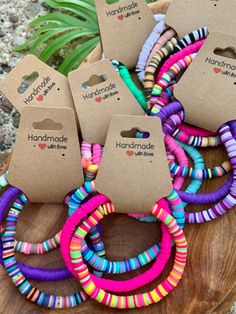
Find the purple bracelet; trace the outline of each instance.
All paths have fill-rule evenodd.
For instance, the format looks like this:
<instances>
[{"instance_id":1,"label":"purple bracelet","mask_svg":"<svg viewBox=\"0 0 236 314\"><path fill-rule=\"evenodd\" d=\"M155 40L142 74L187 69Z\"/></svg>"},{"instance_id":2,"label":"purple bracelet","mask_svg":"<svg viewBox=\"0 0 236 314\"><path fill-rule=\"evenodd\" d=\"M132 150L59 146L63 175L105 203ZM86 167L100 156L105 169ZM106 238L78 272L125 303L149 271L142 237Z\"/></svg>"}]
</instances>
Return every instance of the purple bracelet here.
<instances>
[{"instance_id":1,"label":"purple bracelet","mask_svg":"<svg viewBox=\"0 0 236 314\"><path fill-rule=\"evenodd\" d=\"M23 274L30 279L42 281L55 281L67 279L73 277L67 268L56 269L54 270L48 270L29 266L18 262L18 265ZM19 189L10 186L4 193L1 197L0 200L0 225L2 224L4 216L9 207L9 206L16 197L21 193ZM0 265L3 265L2 254L2 241L0 241Z\"/></svg>"},{"instance_id":2,"label":"purple bracelet","mask_svg":"<svg viewBox=\"0 0 236 314\"><path fill-rule=\"evenodd\" d=\"M226 213L236 205L236 120L226 123L220 127L219 131L218 131L221 141L225 147L229 157L229 159L232 165L232 169L233 173L232 177L233 179L231 183L229 191L225 197L220 202L208 209L198 212L185 212L185 218L187 223L202 223L216 219L220 217Z\"/></svg>"},{"instance_id":3,"label":"purple bracelet","mask_svg":"<svg viewBox=\"0 0 236 314\"><path fill-rule=\"evenodd\" d=\"M182 104L176 101L177 102L173 102L162 108L159 113L156 114L156 116L160 118L162 122L162 125L164 134L171 134L176 128L176 127L184 121L185 115L184 109Z\"/></svg>"},{"instance_id":4,"label":"purple bracelet","mask_svg":"<svg viewBox=\"0 0 236 314\"><path fill-rule=\"evenodd\" d=\"M224 183L225 184L213 192L202 194L194 194L188 193L184 191L178 191L178 193L180 197L183 201L188 203L191 204L197 204L202 205L207 204L211 204L215 202L219 202L221 200L226 197L230 190L230 188L233 182L233 177L234 176L230 175L226 182Z\"/></svg>"}]
</instances>

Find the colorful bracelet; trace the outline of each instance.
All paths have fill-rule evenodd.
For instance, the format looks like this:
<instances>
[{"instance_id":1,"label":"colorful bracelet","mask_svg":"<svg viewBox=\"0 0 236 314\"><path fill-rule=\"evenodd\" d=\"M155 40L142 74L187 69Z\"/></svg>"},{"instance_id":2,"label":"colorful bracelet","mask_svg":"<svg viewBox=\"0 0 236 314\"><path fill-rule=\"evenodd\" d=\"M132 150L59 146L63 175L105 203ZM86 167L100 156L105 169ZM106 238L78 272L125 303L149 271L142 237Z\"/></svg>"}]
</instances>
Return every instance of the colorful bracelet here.
<instances>
[{"instance_id":1,"label":"colorful bracelet","mask_svg":"<svg viewBox=\"0 0 236 314\"><path fill-rule=\"evenodd\" d=\"M188 177L192 179L202 179L202 180L215 178L224 176L225 175L231 170L231 166L230 162L226 161L219 166L215 166L212 168L200 169L196 169L192 167L190 167L182 166L178 165L174 162L169 163L169 166L171 174L183 177Z\"/></svg>"},{"instance_id":2,"label":"colorful bracelet","mask_svg":"<svg viewBox=\"0 0 236 314\"><path fill-rule=\"evenodd\" d=\"M179 124L178 127L178 129L182 131L183 130L187 133L192 135L195 136L201 136L199 137L206 136L214 136L215 134L215 133L208 130L197 127L186 123L183 125L184 124Z\"/></svg>"},{"instance_id":3,"label":"colorful bracelet","mask_svg":"<svg viewBox=\"0 0 236 314\"><path fill-rule=\"evenodd\" d=\"M171 53L174 51L174 48L177 43L177 42L176 38L172 38L165 46L158 51L153 56L146 69L144 83L145 93L147 105L147 109L151 109L150 102L151 93L154 85L154 75L161 61Z\"/></svg>"},{"instance_id":4,"label":"colorful bracelet","mask_svg":"<svg viewBox=\"0 0 236 314\"><path fill-rule=\"evenodd\" d=\"M236 121L234 120L223 125L219 130L221 140L224 145L229 156L229 159L232 165L233 173L233 180L229 192L219 203L208 209L198 212L185 212L186 222L191 223L202 223L210 221L218 218L230 210L234 206L236 205L236 184L235 180L236 170L235 164L236 148Z\"/></svg>"},{"instance_id":5,"label":"colorful bracelet","mask_svg":"<svg viewBox=\"0 0 236 314\"><path fill-rule=\"evenodd\" d=\"M171 28L165 31L165 32L156 43L153 48L148 58L148 60L146 64L145 71L147 66L151 60L154 54L159 50L165 45L166 45L168 41L172 38L176 36L176 32L172 29ZM145 76L145 73L144 74Z\"/></svg>"},{"instance_id":6,"label":"colorful bracelet","mask_svg":"<svg viewBox=\"0 0 236 314\"><path fill-rule=\"evenodd\" d=\"M233 178L231 174L225 183L219 188L213 192L202 194L186 193L186 191L178 191L179 194L182 200L190 204L197 204L201 205L210 204L217 202L218 202L224 198L228 195L230 191L230 187L231 187L233 182Z\"/></svg>"},{"instance_id":7,"label":"colorful bracelet","mask_svg":"<svg viewBox=\"0 0 236 314\"><path fill-rule=\"evenodd\" d=\"M110 307L121 309L132 308L138 308L159 302L163 298L176 287L182 277L186 263L187 257L187 242L182 229L177 224L175 220L166 210L162 203L158 203L151 209L151 214L155 215L159 220L165 224L176 243L176 252L174 266L169 276L164 281L151 291L146 293L129 296L117 296L107 292L97 286L94 281L85 263L84 264L81 252L81 247L83 239L86 235L91 227L95 225L102 219L104 215L115 212L114 206L108 206L103 210L100 208L96 211L92 213L86 221L86 226L79 227L71 240L70 250L72 265L76 272L82 286L88 295L93 299L97 300L97 301ZM81 217L78 215L77 223L80 224ZM108 291L113 290L111 286Z\"/></svg>"},{"instance_id":8,"label":"colorful bracelet","mask_svg":"<svg viewBox=\"0 0 236 314\"><path fill-rule=\"evenodd\" d=\"M147 64L144 82L145 94L147 102L147 107L151 109L150 99L150 95L152 91L154 84L154 75L159 65L161 60L163 59L163 54L162 49L164 48L161 48L152 58L148 65ZM185 48L187 45L195 43L195 42L206 38L208 34L208 32L206 28L200 28L191 33L186 35L181 41L175 42L174 46L168 47L168 54L164 56L166 56L173 52L177 52L183 48ZM157 60L156 58L155 56L157 56Z\"/></svg>"},{"instance_id":9,"label":"colorful bracelet","mask_svg":"<svg viewBox=\"0 0 236 314\"><path fill-rule=\"evenodd\" d=\"M122 79L127 86L138 102L144 111L147 112L148 110L147 106L146 105L146 101L145 97L143 93L135 84L132 79L130 74L128 70L123 64L119 63L119 72Z\"/></svg>"},{"instance_id":10,"label":"colorful bracelet","mask_svg":"<svg viewBox=\"0 0 236 314\"><path fill-rule=\"evenodd\" d=\"M33 267L20 263L18 263L19 267L22 272L28 279L48 281L54 281L66 279L71 277L71 273L65 268L49 270ZM3 219L10 205L16 197L21 192L17 188L9 187L1 197L0 200L0 224L2 224ZM96 227L94 231L92 228L90 236L93 238L93 246L99 242L99 245L95 253L100 256L104 256L104 247L100 245L101 241L102 240L98 239L97 229ZM2 243L0 240L0 265L3 265L2 256ZM100 272L95 274L100 275Z\"/></svg>"},{"instance_id":11,"label":"colorful bracelet","mask_svg":"<svg viewBox=\"0 0 236 314\"><path fill-rule=\"evenodd\" d=\"M206 132L207 136L199 136L191 135L184 131L182 127L182 122L185 116L181 114L180 115L176 115L177 112L182 113L183 107L180 103L175 101L176 102L171 103L167 106L164 107L160 110L155 108L155 105L152 109L152 116L157 116L162 120L163 126L163 130L165 134L171 134L174 138L183 143L191 146L198 147L215 147L220 145L221 143L220 139L218 135L208 136L209 131ZM166 122L168 120L165 120L168 115L170 118L167 125ZM203 130L198 133L206 134ZM181 130L176 126L181 125ZM196 134L196 128L194 132Z\"/></svg>"},{"instance_id":12,"label":"colorful bracelet","mask_svg":"<svg viewBox=\"0 0 236 314\"><path fill-rule=\"evenodd\" d=\"M22 193L19 198L15 201L7 216L6 221L6 229L3 235L2 241L3 243L3 262L6 270L10 278L14 284L23 295L29 300L41 306L51 308L68 308L75 307L85 301L87 298L86 294L82 291L65 297L63 296L56 296L47 294L33 286L25 277L22 273L18 266L15 256L14 249L14 245L16 230L17 221L21 212L23 211L23 207L27 200L25 196ZM104 197L98 198L94 198L88 202L88 206L95 209L99 206L108 201L108 199ZM82 204L80 211L86 215L86 213L83 209L83 205Z\"/></svg>"},{"instance_id":13,"label":"colorful bracelet","mask_svg":"<svg viewBox=\"0 0 236 314\"><path fill-rule=\"evenodd\" d=\"M38 255L46 253L50 251L59 247L60 243L61 229L56 235L49 239L42 241L44 242L38 243L32 243L24 241L16 240L15 244L15 248L16 252L25 254L29 255L30 254L36 254ZM87 196L89 194L85 194L83 199L80 200L80 203L77 204L78 208L80 206ZM71 215L71 211L67 214ZM92 184L91 187L93 186Z\"/></svg>"},{"instance_id":14,"label":"colorful bracelet","mask_svg":"<svg viewBox=\"0 0 236 314\"><path fill-rule=\"evenodd\" d=\"M162 226L162 230L163 234L160 246L161 247L160 252L156 258L154 264L148 271L129 280L122 281L118 281L103 279L92 276L97 286L103 286L109 287L115 292L127 292L136 289L145 285L153 280L161 273L165 266L170 256L172 242L171 237L164 226ZM70 261L69 246L74 230L80 221L83 214L79 210L74 213L72 217L67 220L66 224L63 229L62 234L62 240L61 251L68 268L72 272L75 277L77 275L73 270L73 266ZM110 267L113 267L112 273L118 273L125 271L121 269L125 262L127 263L125 267L128 271L135 269L135 265L131 265L134 260L132 257L131 259L124 261L118 262L112 263L114 262L109 262ZM105 212L110 210L114 206L110 203L99 207L99 209L104 208ZM101 264L105 262L97 258L96 263L97 269L101 270ZM81 226L86 229L87 225L87 219L86 222L82 222ZM144 259L146 259L146 253L139 254ZM167 202L163 200L167 207L168 208ZM90 212L87 208L87 213ZM86 204L85 203L85 207L88 208ZM114 269L114 267L115 266L118 268ZM104 266L103 269L107 269ZM101 263L98 265L97 263Z\"/></svg>"},{"instance_id":15,"label":"colorful bracelet","mask_svg":"<svg viewBox=\"0 0 236 314\"><path fill-rule=\"evenodd\" d=\"M193 161L195 169L204 169L205 163L204 165L204 160L201 155L195 148L179 142L177 142L188 154L189 156ZM204 194L196 194L200 188L202 184L202 180L195 179L197 180L192 180L191 182L186 189L185 192L178 190L179 195L182 200L183 207L186 207L188 204L185 199L181 197L182 193L183 193L188 196L194 194L194 196L198 195L200 196ZM134 214L129 215L137 219L142 222L149 222L149 223L158 221L157 220L155 216L150 215L146 215L138 216Z\"/></svg>"},{"instance_id":16,"label":"colorful bracelet","mask_svg":"<svg viewBox=\"0 0 236 314\"><path fill-rule=\"evenodd\" d=\"M164 19L164 15L159 14L157 21L157 25L156 25L144 44L139 56L138 62L136 68L136 72L141 82L143 82L144 79L145 69L149 55L150 55L153 48L157 41L159 41L161 35L165 30L166 26L165 25Z\"/></svg>"},{"instance_id":17,"label":"colorful bracelet","mask_svg":"<svg viewBox=\"0 0 236 314\"><path fill-rule=\"evenodd\" d=\"M185 57L194 53L198 53L205 41L204 39L199 41L198 41L186 47L182 50L178 51L178 52L173 54L170 58L165 61L160 70L157 76L156 83L158 83L161 79L165 73L169 71L171 67Z\"/></svg>"},{"instance_id":18,"label":"colorful bracelet","mask_svg":"<svg viewBox=\"0 0 236 314\"><path fill-rule=\"evenodd\" d=\"M203 39L207 38L208 34L208 28L206 27L201 27L186 35L178 42L174 50L174 53L179 51L192 44Z\"/></svg>"},{"instance_id":19,"label":"colorful bracelet","mask_svg":"<svg viewBox=\"0 0 236 314\"><path fill-rule=\"evenodd\" d=\"M220 137L218 135L212 136L196 136L190 135L183 130L181 130L177 128L171 135L179 141L188 145L196 147L216 147L220 145L221 143Z\"/></svg>"},{"instance_id":20,"label":"colorful bracelet","mask_svg":"<svg viewBox=\"0 0 236 314\"><path fill-rule=\"evenodd\" d=\"M162 93L171 83L177 76L180 73L186 70L192 62L195 57L198 54L194 53L185 57L173 65L171 67L168 72L164 73L162 77L157 84L154 85L153 88L151 96L151 105L153 108L154 104L158 109L162 109L160 108L163 107L163 103L158 101Z\"/></svg>"}]
</instances>

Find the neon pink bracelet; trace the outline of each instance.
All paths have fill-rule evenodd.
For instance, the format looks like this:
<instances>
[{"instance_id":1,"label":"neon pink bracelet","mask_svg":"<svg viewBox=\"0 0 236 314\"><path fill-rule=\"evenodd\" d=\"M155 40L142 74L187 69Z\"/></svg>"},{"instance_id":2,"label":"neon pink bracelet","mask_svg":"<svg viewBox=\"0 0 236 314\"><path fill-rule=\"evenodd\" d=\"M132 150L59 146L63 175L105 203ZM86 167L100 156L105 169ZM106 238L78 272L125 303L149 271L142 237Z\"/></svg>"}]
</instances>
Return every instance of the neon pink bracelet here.
<instances>
[{"instance_id":1,"label":"neon pink bracelet","mask_svg":"<svg viewBox=\"0 0 236 314\"><path fill-rule=\"evenodd\" d=\"M204 129L194 126L187 124L180 124L179 126L178 124L178 129L182 131L184 131L190 135L194 136L198 136L202 137L207 136L214 136L215 134L215 133L208 130Z\"/></svg>"},{"instance_id":2,"label":"neon pink bracelet","mask_svg":"<svg viewBox=\"0 0 236 314\"><path fill-rule=\"evenodd\" d=\"M163 77L164 73L168 72L173 65L183 59L187 56L198 52L204 43L205 41L205 39L198 41L185 48L174 54L168 59L165 61L160 70L157 76L156 83L158 83L162 77Z\"/></svg>"},{"instance_id":3,"label":"neon pink bracelet","mask_svg":"<svg viewBox=\"0 0 236 314\"><path fill-rule=\"evenodd\" d=\"M172 240L172 238L162 223L161 227L162 231L161 250L159 254L154 263L150 269L144 273L137 276L131 279L123 281L118 281L99 278L92 276L93 281L95 282L96 286L102 288L107 289L114 292L128 292L144 286L155 279L160 275L164 268L170 256ZM74 276L78 279L78 277L72 265L69 251L70 247L70 242L76 227L81 223L81 227L86 229L88 225L87 224L87 218L85 222L82 222L81 213L79 209L68 219L62 231L61 240L61 252L68 269L69 269ZM89 203L83 204L83 210L85 210L87 214L94 212L94 207L90 208ZM169 212L168 203L166 200L163 199L158 202ZM108 203L104 206L108 209L113 207L112 203Z\"/></svg>"},{"instance_id":4,"label":"neon pink bracelet","mask_svg":"<svg viewBox=\"0 0 236 314\"><path fill-rule=\"evenodd\" d=\"M93 299L97 300L98 302L113 308L125 309L130 308L140 308L158 302L162 299L177 286L183 274L185 268L187 257L187 242L182 229L177 224L174 218L170 215L167 212L164 204L158 202L158 203L153 206L151 213L165 224L175 240L176 246L176 252L174 265L170 274L165 280L150 292L128 296L120 296L114 295L98 287L94 281L86 265L83 260L81 252L81 246L84 238L92 226L97 224L99 220L103 218L103 216L114 212L115 210L113 206L109 206L103 210L102 208L99 209L92 213L86 221L86 227L79 227L71 240L70 249L71 259L71 263L79 278L82 286L87 294ZM78 219L76 223L80 223Z\"/></svg>"}]
</instances>

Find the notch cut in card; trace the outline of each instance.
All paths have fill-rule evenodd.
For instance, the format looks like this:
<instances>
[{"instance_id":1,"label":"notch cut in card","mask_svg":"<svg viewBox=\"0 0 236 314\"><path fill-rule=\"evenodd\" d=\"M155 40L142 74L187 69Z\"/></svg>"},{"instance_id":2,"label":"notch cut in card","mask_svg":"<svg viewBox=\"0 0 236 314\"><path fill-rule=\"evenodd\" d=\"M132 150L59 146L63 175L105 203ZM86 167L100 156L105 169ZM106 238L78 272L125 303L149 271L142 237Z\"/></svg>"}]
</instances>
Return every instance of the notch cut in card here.
<instances>
[{"instance_id":1,"label":"notch cut in card","mask_svg":"<svg viewBox=\"0 0 236 314\"><path fill-rule=\"evenodd\" d=\"M80 148L74 111L69 108L61 108L49 107L45 108L39 107L28 107L23 109L20 123L9 169L9 183L19 188L28 197L31 202L42 203L62 203L66 195L73 190L79 187L83 182L83 174L80 159Z\"/></svg>"},{"instance_id":2,"label":"notch cut in card","mask_svg":"<svg viewBox=\"0 0 236 314\"><path fill-rule=\"evenodd\" d=\"M110 125L104 150L102 161L98 173L96 181L96 189L111 199L115 206L117 212L123 213L127 213L131 212L136 213L148 214L153 204L161 198L169 195L172 190L172 185L162 132L162 125L160 119L153 117L131 116L113 116ZM122 137L122 131L126 130L131 131L137 129L149 134L149 137L145 138Z\"/></svg>"},{"instance_id":3,"label":"notch cut in card","mask_svg":"<svg viewBox=\"0 0 236 314\"><path fill-rule=\"evenodd\" d=\"M33 122L33 124L32 125L35 130L48 130L61 131L63 128L63 124L61 123L57 123L55 122L51 119L45 119L41 122Z\"/></svg>"},{"instance_id":4,"label":"notch cut in card","mask_svg":"<svg viewBox=\"0 0 236 314\"><path fill-rule=\"evenodd\" d=\"M35 71L30 74L31 75L26 75L22 77L21 83L17 90L18 90L19 94L21 94L25 93L28 89L34 82L39 76L39 73Z\"/></svg>"},{"instance_id":5,"label":"notch cut in card","mask_svg":"<svg viewBox=\"0 0 236 314\"><path fill-rule=\"evenodd\" d=\"M234 47L230 47L222 48L217 47L214 51L214 54L219 56L228 58L236 60L236 49Z\"/></svg>"},{"instance_id":6,"label":"notch cut in card","mask_svg":"<svg viewBox=\"0 0 236 314\"><path fill-rule=\"evenodd\" d=\"M82 86L85 90L90 89L90 88L100 84L106 81L108 78L105 74L101 75L98 75L94 74L90 76L89 80L88 80L82 84Z\"/></svg>"},{"instance_id":7,"label":"notch cut in card","mask_svg":"<svg viewBox=\"0 0 236 314\"><path fill-rule=\"evenodd\" d=\"M135 127L128 130L124 130L120 132L122 133L120 133L123 138L148 138L150 137L150 133L146 131L142 131L141 129Z\"/></svg>"}]
</instances>

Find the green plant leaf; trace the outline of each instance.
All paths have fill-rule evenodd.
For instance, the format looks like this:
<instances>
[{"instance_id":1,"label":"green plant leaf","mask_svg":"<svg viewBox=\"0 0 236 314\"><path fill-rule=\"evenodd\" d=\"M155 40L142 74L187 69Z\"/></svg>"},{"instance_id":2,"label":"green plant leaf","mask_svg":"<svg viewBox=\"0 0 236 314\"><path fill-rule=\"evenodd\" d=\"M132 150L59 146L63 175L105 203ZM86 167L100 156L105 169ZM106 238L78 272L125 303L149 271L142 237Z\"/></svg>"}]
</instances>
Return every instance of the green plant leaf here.
<instances>
[{"instance_id":1,"label":"green plant leaf","mask_svg":"<svg viewBox=\"0 0 236 314\"><path fill-rule=\"evenodd\" d=\"M73 52L69 55L68 55L60 66L58 70L62 73L66 75L72 70L78 67L84 60L91 51L96 47L99 42L100 38L99 36L89 40L86 42L77 46Z\"/></svg>"},{"instance_id":2,"label":"green plant leaf","mask_svg":"<svg viewBox=\"0 0 236 314\"><path fill-rule=\"evenodd\" d=\"M99 41L99 29L96 15L95 0L44 0L48 5L54 9L54 13L49 13L37 18L29 24L29 27L34 28L34 32L30 38L23 44L15 48L14 51L19 52L27 50L34 54L39 50L39 58L43 61L47 62L53 55L57 54L60 49L70 47L74 40L78 39L80 43L71 53L67 53L59 69L62 73L67 74L72 69L79 65L93 48L96 46ZM116 0L109 0L110 4L116 2ZM148 3L154 1L150 0L146 0ZM45 48L42 44L48 44Z\"/></svg>"},{"instance_id":3,"label":"green plant leaf","mask_svg":"<svg viewBox=\"0 0 236 314\"><path fill-rule=\"evenodd\" d=\"M33 44L29 51L30 53L34 53L42 44L48 40L49 40L63 32L68 31L66 32L71 31L75 29L74 27L72 28L59 28L52 30L48 31L39 37Z\"/></svg>"},{"instance_id":4,"label":"green plant leaf","mask_svg":"<svg viewBox=\"0 0 236 314\"><path fill-rule=\"evenodd\" d=\"M36 30L35 31L33 34L25 43L14 48L13 51L18 52L20 52L30 48L30 44L35 40L43 33L45 33L48 31L55 30L57 29L59 33L61 29L64 29L64 31L70 30L77 29L76 27L71 27L66 24L63 23L57 24L50 23L50 24L45 25Z\"/></svg>"},{"instance_id":5,"label":"green plant leaf","mask_svg":"<svg viewBox=\"0 0 236 314\"><path fill-rule=\"evenodd\" d=\"M57 24L63 23L69 25L67 26L72 26L77 27L83 29L94 29L94 27L90 24L77 18L64 13L56 12L58 13L50 13L43 16L39 17L32 21L29 25L31 27L35 27L39 26L43 23L53 22Z\"/></svg>"},{"instance_id":6,"label":"green plant leaf","mask_svg":"<svg viewBox=\"0 0 236 314\"><path fill-rule=\"evenodd\" d=\"M96 10L94 0L93 2L92 0L93 4L91 4L87 1L75 0L52 0L55 3L62 5L64 5L64 9L65 7L66 9L67 5L73 5L78 8L78 9L83 8L96 14ZM46 3L51 0L46 0L45 0Z\"/></svg>"},{"instance_id":7,"label":"green plant leaf","mask_svg":"<svg viewBox=\"0 0 236 314\"><path fill-rule=\"evenodd\" d=\"M70 11L83 18L88 22L93 24L93 26L97 27L96 18L96 13L93 11L89 10L83 6L81 6L78 4L70 3L70 1L66 1L50 0L45 0L45 2L53 8L56 9L62 9Z\"/></svg>"},{"instance_id":8,"label":"green plant leaf","mask_svg":"<svg viewBox=\"0 0 236 314\"><path fill-rule=\"evenodd\" d=\"M60 49L64 47L69 43L74 40L85 36L93 36L97 34L96 32L90 31L80 31L76 30L69 33L64 34L54 40L48 45L42 51L39 56L40 59L45 62L49 60L52 55Z\"/></svg>"}]
</instances>

